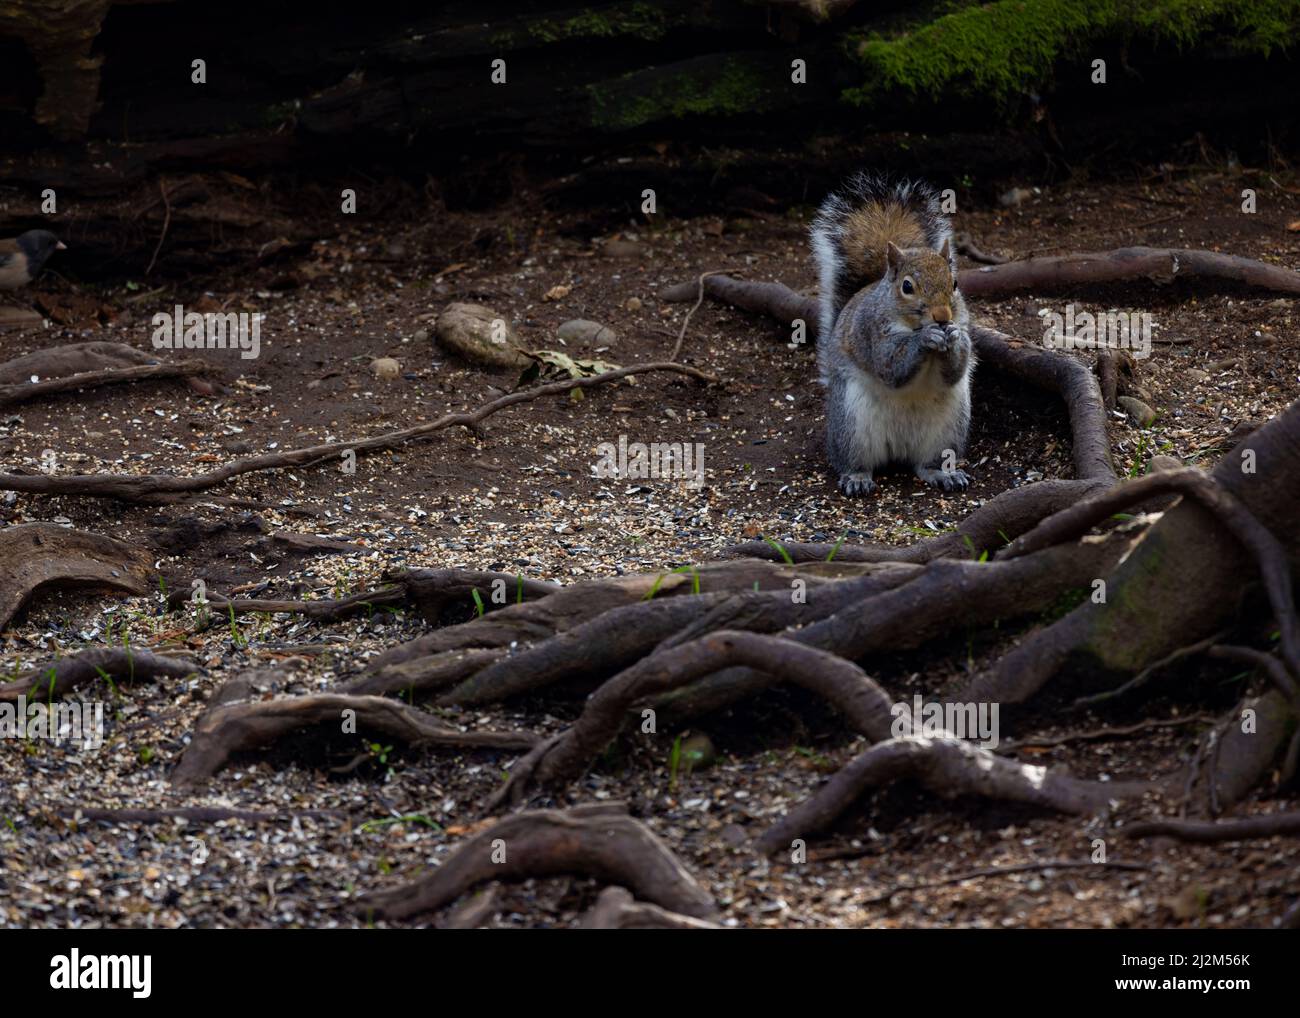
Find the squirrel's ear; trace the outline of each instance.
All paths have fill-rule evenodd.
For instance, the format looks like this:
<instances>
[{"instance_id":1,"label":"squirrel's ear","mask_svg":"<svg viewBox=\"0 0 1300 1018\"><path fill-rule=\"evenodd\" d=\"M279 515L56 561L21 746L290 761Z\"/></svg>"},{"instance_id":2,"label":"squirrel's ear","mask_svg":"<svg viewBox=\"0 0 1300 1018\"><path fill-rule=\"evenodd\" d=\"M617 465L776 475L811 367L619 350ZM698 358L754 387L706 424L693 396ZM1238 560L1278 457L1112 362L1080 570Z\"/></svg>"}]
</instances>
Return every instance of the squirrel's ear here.
<instances>
[{"instance_id":1,"label":"squirrel's ear","mask_svg":"<svg viewBox=\"0 0 1300 1018\"><path fill-rule=\"evenodd\" d=\"M903 258L903 252L892 242L887 242L887 247L886 251L887 259L887 271L892 274L896 272Z\"/></svg>"},{"instance_id":2,"label":"squirrel's ear","mask_svg":"<svg viewBox=\"0 0 1300 1018\"><path fill-rule=\"evenodd\" d=\"M951 264L953 260L950 238L945 237L945 238L939 252L942 257Z\"/></svg>"}]
</instances>

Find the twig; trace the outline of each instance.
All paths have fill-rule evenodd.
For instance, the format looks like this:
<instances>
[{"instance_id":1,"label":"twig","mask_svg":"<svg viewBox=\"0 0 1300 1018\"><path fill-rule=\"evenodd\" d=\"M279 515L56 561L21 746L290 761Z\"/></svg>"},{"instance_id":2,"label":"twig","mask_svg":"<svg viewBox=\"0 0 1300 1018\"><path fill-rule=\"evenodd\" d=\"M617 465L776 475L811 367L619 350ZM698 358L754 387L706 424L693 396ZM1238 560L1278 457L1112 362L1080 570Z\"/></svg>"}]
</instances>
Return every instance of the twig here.
<instances>
[{"instance_id":1,"label":"twig","mask_svg":"<svg viewBox=\"0 0 1300 1018\"><path fill-rule=\"evenodd\" d=\"M699 275L697 283L698 293L696 302L687 313L683 321L672 352L669 359L670 362L676 362L682 348L686 332L693 315L703 302L705 295L704 280L710 276L723 274L738 270L726 269L708 271Z\"/></svg>"},{"instance_id":2,"label":"twig","mask_svg":"<svg viewBox=\"0 0 1300 1018\"><path fill-rule=\"evenodd\" d=\"M1031 737L1019 740L1004 740L998 748L1003 751L1017 750L1029 747L1047 747L1067 744L1076 741L1085 741L1132 734L1152 728L1178 726L1198 722L1212 722L1217 720L1209 715L1197 714L1181 718L1147 720L1129 726L1117 727L1107 727L1050 738L1035 738Z\"/></svg>"},{"instance_id":3,"label":"twig","mask_svg":"<svg viewBox=\"0 0 1300 1018\"><path fill-rule=\"evenodd\" d=\"M1155 672L1181 659L1204 651L1216 643L1224 634L1220 632L1210 637L1192 644L1179 648L1145 668L1131 679L1114 689L1093 694L1075 699L1068 709L1072 710L1092 706L1121 696L1145 684Z\"/></svg>"},{"instance_id":4,"label":"twig","mask_svg":"<svg viewBox=\"0 0 1300 1018\"><path fill-rule=\"evenodd\" d=\"M235 477L258 471L311 466L340 456L348 450L359 454L393 448L455 425L471 429L487 417L509 407L554 395L566 395L575 388L589 388L639 374L661 371L673 372L714 384L719 378L687 365L665 362L626 366L593 376L556 382L499 397L470 412L451 412L432 422L355 441L330 443L232 461L210 472L189 477L161 474L138 475L120 474L63 475L53 474L0 474L0 491L110 498L156 504L171 504L190 494L214 488Z\"/></svg>"},{"instance_id":5,"label":"twig","mask_svg":"<svg viewBox=\"0 0 1300 1018\"><path fill-rule=\"evenodd\" d=\"M165 215L162 230L149 264L145 271L145 276L150 275L155 265L169 228L171 213L171 208L165 185L165 180L160 177L159 184L161 196L165 209Z\"/></svg>"}]
</instances>

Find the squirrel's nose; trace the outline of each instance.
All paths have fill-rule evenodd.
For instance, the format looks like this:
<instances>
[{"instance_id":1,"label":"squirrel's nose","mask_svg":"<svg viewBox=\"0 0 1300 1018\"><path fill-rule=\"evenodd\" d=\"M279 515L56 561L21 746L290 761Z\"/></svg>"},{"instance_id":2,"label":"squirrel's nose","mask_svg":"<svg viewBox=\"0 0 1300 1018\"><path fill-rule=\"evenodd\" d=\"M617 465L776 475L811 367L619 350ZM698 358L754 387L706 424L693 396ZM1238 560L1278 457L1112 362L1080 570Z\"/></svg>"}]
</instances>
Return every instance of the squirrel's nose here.
<instances>
[{"instance_id":1,"label":"squirrel's nose","mask_svg":"<svg viewBox=\"0 0 1300 1018\"><path fill-rule=\"evenodd\" d=\"M931 316L936 323L946 323L951 321L952 315L950 306L937 306L930 309Z\"/></svg>"}]
</instances>

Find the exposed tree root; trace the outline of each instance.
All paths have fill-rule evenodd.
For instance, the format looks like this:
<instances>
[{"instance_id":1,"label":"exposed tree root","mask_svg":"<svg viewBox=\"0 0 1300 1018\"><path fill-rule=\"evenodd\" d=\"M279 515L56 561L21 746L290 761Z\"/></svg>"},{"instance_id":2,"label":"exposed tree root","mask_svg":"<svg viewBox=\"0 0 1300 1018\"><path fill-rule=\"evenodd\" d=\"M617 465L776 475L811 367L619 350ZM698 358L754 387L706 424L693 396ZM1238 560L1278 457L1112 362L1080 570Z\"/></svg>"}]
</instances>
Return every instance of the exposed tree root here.
<instances>
[{"instance_id":1,"label":"exposed tree root","mask_svg":"<svg viewBox=\"0 0 1300 1018\"><path fill-rule=\"evenodd\" d=\"M115 681L127 682L168 677L181 678L201 671L193 661L187 658L156 655L145 651L114 647L89 649L70 657L55 660L27 671L13 681L0 685L0 701L14 701L21 695L29 698L62 696L77 688L101 680L105 674Z\"/></svg>"},{"instance_id":2,"label":"exposed tree root","mask_svg":"<svg viewBox=\"0 0 1300 1018\"><path fill-rule=\"evenodd\" d=\"M740 593L723 592L658 599L610 610L583 624L494 663L438 699L441 705L476 704L499 700L580 675L599 678L629 666L665 643L681 642L718 629L735 627L753 631L769 632L816 621L853 602L904 583L917 572L907 566L823 563L802 568L781 567L780 576L794 578L775 590L749 590L738 584Z\"/></svg>"},{"instance_id":3,"label":"exposed tree root","mask_svg":"<svg viewBox=\"0 0 1300 1018\"><path fill-rule=\"evenodd\" d=\"M0 406L24 402L50 395L136 381L172 378L196 378L214 373L214 366L200 359L194 358L167 363L84 372L61 378L44 378L40 381L14 385L0 385Z\"/></svg>"},{"instance_id":4,"label":"exposed tree root","mask_svg":"<svg viewBox=\"0 0 1300 1018\"><path fill-rule=\"evenodd\" d=\"M1298 698L1296 684L1288 674L1286 666L1278 657L1250 647L1218 644L1209 648L1208 655L1214 658L1243 662L1262 669L1281 693L1294 703Z\"/></svg>"},{"instance_id":5,"label":"exposed tree root","mask_svg":"<svg viewBox=\"0 0 1300 1018\"><path fill-rule=\"evenodd\" d=\"M508 604L538 600L562 589L559 585L498 572L455 568L443 569L394 569L384 576L394 584L379 590L359 592L343 598L306 601L250 598L230 598L210 590L205 596L212 610L222 615L233 607L236 614L247 612L293 613L319 621L335 621L359 614L372 614L376 610L414 602L427 622L438 625L451 605L458 605L462 614L475 611L478 604L485 612L498 607L492 593L497 589L508 595ZM168 597L169 610L183 610L199 603L192 601L192 592L180 588ZM473 599L473 591L479 591L479 602Z\"/></svg>"},{"instance_id":6,"label":"exposed tree root","mask_svg":"<svg viewBox=\"0 0 1300 1018\"><path fill-rule=\"evenodd\" d=\"M1280 628L1282 652L1294 676L1300 676L1300 628L1297 624L1289 562L1284 547L1253 515L1239 499L1200 470L1186 468L1159 472L1117 486L1105 492L1093 495L1045 520L1032 530L1013 541L998 557L1004 560L1035 551L1076 537L1125 508L1160 494L1174 493L1194 498L1221 521L1223 525L1254 557ZM1295 685L1290 684L1289 694L1295 695Z\"/></svg>"},{"instance_id":7,"label":"exposed tree root","mask_svg":"<svg viewBox=\"0 0 1300 1018\"><path fill-rule=\"evenodd\" d=\"M434 625L441 624L450 609L458 608L462 611L474 610L477 603L473 597L475 590L479 593L484 611L496 610L501 603L493 595L503 590L507 605L535 601L562 590L559 584L527 578L519 574L457 568L428 569L427 568L389 570L384 578L404 587L409 598L415 603L425 620Z\"/></svg>"},{"instance_id":8,"label":"exposed tree root","mask_svg":"<svg viewBox=\"0 0 1300 1018\"><path fill-rule=\"evenodd\" d=\"M424 691L444 689L470 677L507 655L507 648L470 648L442 652L395 662L366 672L359 677L339 686L338 691L343 693L380 695L392 693Z\"/></svg>"},{"instance_id":9,"label":"exposed tree root","mask_svg":"<svg viewBox=\"0 0 1300 1018\"><path fill-rule=\"evenodd\" d=\"M433 872L409 884L364 896L357 905L362 914L398 920L441 908L481 882L495 880L519 880L563 874L587 876L631 889L636 897L690 917L713 920L718 912L712 898L657 836L641 822L607 808L585 809L580 807L569 811L541 810L518 813L469 838Z\"/></svg>"},{"instance_id":10,"label":"exposed tree root","mask_svg":"<svg viewBox=\"0 0 1300 1018\"><path fill-rule=\"evenodd\" d=\"M1300 274L1285 268L1245 257L1202 250L1139 247L1037 258L960 271L958 278L959 287L967 297L995 297L1026 290L1043 291L1073 290L1091 285L1144 280L1164 284L1187 278L1213 279L1241 284L1269 292L1300 295Z\"/></svg>"},{"instance_id":11,"label":"exposed tree root","mask_svg":"<svg viewBox=\"0 0 1300 1018\"><path fill-rule=\"evenodd\" d=\"M1058 394L1066 404L1071 424L1076 477L1081 480L1116 478L1106 430L1105 409L1098 381L1080 360L1045 348L1026 345L987 327L972 326L970 333L979 363ZM695 283L674 285L659 292L662 300L679 301L695 298L700 286L711 296L746 310L760 312L788 324L799 318L814 335L818 318L817 303L779 283L763 283L738 280L725 275L711 275Z\"/></svg>"},{"instance_id":12,"label":"exposed tree root","mask_svg":"<svg viewBox=\"0 0 1300 1018\"><path fill-rule=\"evenodd\" d=\"M467 648L505 648L536 643L572 629L612 609L691 594L709 595L753 588L791 591L795 580L803 579L810 588L829 578L863 569L859 566L831 563L818 566L789 566L760 561L726 561L674 572L605 578L566 587L535 603L511 604L463 624L449 626L400 645L374 658L367 671L380 671L396 663Z\"/></svg>"},{"instance_id":13,"label":"exposed tree root","mask_svg":"<svg viewBox=\"0 0 1300 1018\"><path fill-rule=\"evenodd\" d=\"M194 786L213 776L235 752L263 746L292 731L309 726L332 725L361 734L380 733L415 746L432 745L468 748L527 749L537 744L537 737L527 732L460 731L441 724L430 715L415 708L381 697L322 693L268 701L240 702L216 707L201 717L191 740L170 778L173 786Z\"/></svg>"},{"instance_id":14,"label":"exposed tree root","mask_svg":"<svg viewBox=\"0 0 1300 1018\"><path fill-rule=\"evenodd\" d=\"M1297 644L1289 569L1300 563L1300 530L1285 526L1268 535L1260 521L1253 527L1226 498L1218 498L1215 487L1224 489L1254 520L1275 523L1295 518L1296 478L1300 476L1300 402L1295 402L1274 420L1252 432L1214 468L1211 487L1193 477L1171 483L1187 485L1192 498L1182 498L1141 534L1133 552L1113 573L1097 572L1095 579L1106 578L1106 600L1095 604L1090 597L1062 619L1030 635L968 684L958 698L973 701L1025 702L1063 670L1085 677L1095 688L1111 675L1132 676L1182 647L1217 634L1241 614L1252 586L1241 579L1262 570L1288 648ZM1077 533L1077 525L1134 496L1167 490L1165 478L1188 478L1187 471L1166 471L1122 486L1066 513L1041 534L1023 536L1017 543L1026 548ZM1216 510L1209 509L1204 499L1215 500ZM1235 530L1226 529L1229 515Z\"/></svg>"},{"instance_id":15,"label":"exposed tree root","mask_svg":"<svg viewBox=\"0 0 1300 1018\"><path fill-rule=\"evenodd\" d=\"M716 378L689 366L672 363L653 363L620 368L595 376L567 380L501 396L472 411L448 413L437 420L398 431L388 432L350 442L337 442L234 460L211 472L185 477L169 475L117 475L113 474L69 475L47 474L34 475L0 474L0 489L40 494L108 498L152 504L167 504L181 501L185 496L215 488L236 477L253 472L314 465L339 458L349 451L358 455L395 448L454 426L471 428L493 414L515 405L550 396L564 395L576 388L589 388L645 373L662 371L678 373L701 381L716 382Z\"/></svg>"},{"instance_id":16,"label":"exposed tree root","mask_svg":"<svg viewBox=\"0 0 1300 1018\"><path fill-rule=\"evenodd\" d=\"M1025 803L1069 814L1086 815L1106 808L1112 801L1135 797L1153 789L1152 784L1087 781L1038 766L1019 764L963 741L947 738L908 737L886 741L870 747L830 778L818 792L794 809L759 838L756 848L765 855L788 849L796 839L806 839L831 827L863 792L901 778L913 778L944 799L966 794Z\"/></svg>"},{"instance_id":17,"label":"exposed tree root","mask_svg":"<svg viewBox=\"0 0 1300 1018\"><path fill-rule=\"evenodd\" d=\"M1045 480L1003 492L968 515L954 531L921 540L905 547L881 545L836 545L821 543L781 542L781 546L794 562L824 561L834 552L834 561L926 563L943 557L978 558L985 550L991 554L1011 540L1031 529L1044 519L1109 486L1112 482L1104 477L1090 480ZM729 547L726 554L781 560L780 553L765 541L752 541Z\"/></svg>"},{"instance_id":18,"label":"exposed tree root","mask_svg":"<svg viewBox=\"0 0 1300 1018\"><path fill-rule=\"evenodd\" d=\"M1007 571L1002 567L1031 559L981 562L940 559L925 565L923 573L895 590L884 592L788 634L790 640L828 651L852 661L860 661L873 652L895 652L924 646L960 627L974 627L1046 610L1064 590L1086 585L1091 576L1106 575L1127 547L1127 541L1118 541L1062 546L1039 553L1029 568ZM653 705L677 721L717 709L773 684L771 675L742 668L727 670L654 699Z\"/></svg>"},{"instance_id":19,"label":"exposed tree root","mask_svg":"<svg viewBox=\"0 0 1300 1018\"><path fill-rule=\"evenodd\" d=\"M1248 697L1226 715L1220 725L1209 732L1203 745L1209 752L1203 766L1192 768L1191 803L1197 814L1215 816L1224 808L1245 799L1277 765L1279 758L1286 750L1296 730L1295 704L1277 690L1271 689L1256 697ZM1252 724L1243 724L1248 711Z\"/></svg>"},{"instance_id":20,"label":"exposed tree root","mask_svg":"<svg viewBox=\"0 0 1300 1018\"><path fill-rule=\"evenodd\" d=\"M340 599L324 599L308 601L249 598L229 598L215 591L207 591L204 602L194 602L190 591L177 589L168 596L169 611L200 610L206 605L214 621L219 623L232 609L236 615L248 612L289 613L320 621L336 621L356 615L373 613L375 609L406 604L407 591L400 586L381 590L360 592Z\"/></svg>"},{"instance_id":21,"label":"exposed tree root","mask_svg":"<svg viewBox=\"0 0 1300 1018\"><path fill-rule=\"evenodd\" d=\"M1117 828L1119 835L1132 838L1173 837L1182 840L1200 842L1232 841L1300 834L1300 812L1285 812L1220 821L1207 821L1166 818L1134 822Z\"/></svg>"},{"instance_id":22,"label":"exposed tree root","mask_svg":"<svg viewBox=\"0 0 1300 1018\"><path fill-rule=\"evenodd\" d=\"M724 927L717 923L669 911L657 905L635 900L631 892L621 887L607 887L600 893L595 904L579 921L579 927L585 929L720 929Z\"/></svg>"},{"instance_id":23,"label":"exposed tree root","mask_svg":"<svg viewBox=\"0 0 1300 1018\"><path fill-rule=\"evenodd\" d=\"M876 742L889 738L892 700L858 666L837 656L777 637L723 630L682 645L650 655L606 683L589 698L581 716L569 729L541 743L514 767L509 782L488 807L505 798L518 802L536 785L555 786L573 779L617 736L626 719L629 706L657 693L676 688L725 667L744 665L780 680L789 680L810 689L834 704L852 728Z\"/></svg>"},{"instance_id":24,"label":"exposed tree root","mask_svg":"<svg viewBox=\"0 0 1300 1018\"><path fill-rule=\"evenodd\" d=\"M15 525L0 530L0 629L4 628L33 594L47 586L71 586L113 590L135 595L148 593L153 572L152 559L144 550L106 536L43 523Z\"/></svg>"},{"instance_id":25,"label":"exposed tree root","mask_svg":"<svg viewBox=\"0 0 1300 1018\"><path fill-rule=\"evenodd\" d=\"M211 386L200 382L200 378L217 373L215 366L199 358L167 363L150 353L124 344L108 342L87 342L48 347L0 364L0 405L60 392L153 378L181 377L187 379L196 390L211 393Z\"/></svg>"}]
</instances>

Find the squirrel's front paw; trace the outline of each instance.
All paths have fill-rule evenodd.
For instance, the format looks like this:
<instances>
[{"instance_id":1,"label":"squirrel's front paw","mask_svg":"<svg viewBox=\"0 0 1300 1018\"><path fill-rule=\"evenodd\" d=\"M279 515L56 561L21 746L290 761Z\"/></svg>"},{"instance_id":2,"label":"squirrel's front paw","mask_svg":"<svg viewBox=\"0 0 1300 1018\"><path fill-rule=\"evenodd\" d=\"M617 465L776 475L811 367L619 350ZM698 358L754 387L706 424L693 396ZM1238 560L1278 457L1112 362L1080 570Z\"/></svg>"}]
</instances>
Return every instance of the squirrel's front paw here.
<instances>
[{"instance_id":1,"label":"squirrel's front paw","mask_svg":"<svg viewBox=\"0 0 1300 1018\"><path fill-rule=\"evenodd\" d=\"M843 473L839 478L839 488L846 495L852 497L859 497L869 495L877 489L877 485L869 472Z\"/></svg>"},{"instance_id":2,"label":"squirrel's front paw","mask_svg":"<svg viewBox=\"0 0 1300 1018\"><path fill-rule=\"evenodd\" d=\"M945 334L949 345L955 348L962 345L970 345L970 337L968 331L961 326L952 322L948 322L944 327Z\"/></svg>"},{"instance_id":3,"label":"squirrel's front paw","mask_svg":"<svg viewBox=\"0 0 1300 1018\"><path fill-rule=\"evenodd\" d=\"M950 338L942 325L932 324L920 330L920 345L924 349L942 353L949 349Z\"/></svg>"}]
</instances>

